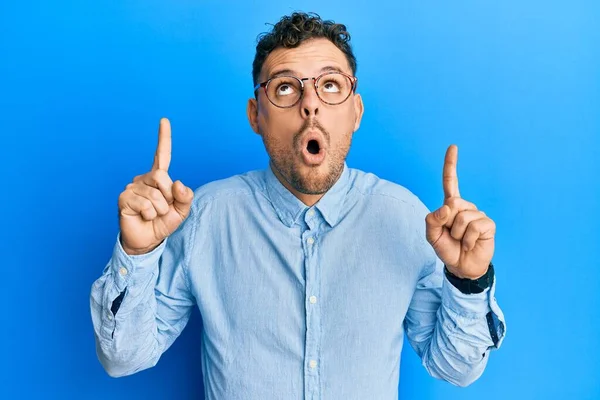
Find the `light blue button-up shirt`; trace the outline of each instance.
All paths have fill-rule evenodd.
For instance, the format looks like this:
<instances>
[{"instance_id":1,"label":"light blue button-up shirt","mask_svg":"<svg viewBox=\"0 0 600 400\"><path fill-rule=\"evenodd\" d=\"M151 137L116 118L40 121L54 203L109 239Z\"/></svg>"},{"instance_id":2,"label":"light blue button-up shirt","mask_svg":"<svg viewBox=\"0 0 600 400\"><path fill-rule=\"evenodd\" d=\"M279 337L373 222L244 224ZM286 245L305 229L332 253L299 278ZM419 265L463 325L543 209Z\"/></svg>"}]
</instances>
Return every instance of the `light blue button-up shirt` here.
<instances>
[{"instance_id":1,"label":"light blue button-up shirt","mask_svg":"<svg viewBox=\"0 0 600 400\"><path fill-rule=\"evenodd\" d=\"M98 357L106 372L117 378L154 366L186 326L193 307L197 304L203 320L202 370L207 400L323 399L397 399L401 350L405 335L431 375L463 387L481 376L492 350L500 346L505 334L505 322L494 296L495 282L481 294L462 294L443 275L443 264L425 238L425 217L429 210L413 193L399 185L344 165L343 173L333 187L313 207L307 207L280 183L269 167L206 184L196 190L190 214L183 224L158 247L146 255L130 256L123 251L118 238L111 258L101 276L93 283L90 302ZM120 306L111 308L116 298L122 299Z\"/></svg>"}]
</instances>

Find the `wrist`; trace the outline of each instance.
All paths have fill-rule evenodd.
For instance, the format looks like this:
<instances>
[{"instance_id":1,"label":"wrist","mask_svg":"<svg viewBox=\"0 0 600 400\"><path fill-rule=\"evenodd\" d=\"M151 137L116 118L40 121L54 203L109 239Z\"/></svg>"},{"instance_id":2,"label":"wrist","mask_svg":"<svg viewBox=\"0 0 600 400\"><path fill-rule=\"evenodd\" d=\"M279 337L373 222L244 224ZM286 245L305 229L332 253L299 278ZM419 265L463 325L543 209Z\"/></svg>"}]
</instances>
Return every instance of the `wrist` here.
<instances>
[{"instance_id":1,"label":"wrist","mask_svg":"<svg viewBox=\"0 0 600 400\"><path fill-rule=\"evenodd\" d=\"M465 294L475 294L483 292L486 289L491 286L494 278L494 267L491 261L486 272L486 273L475 279L466 278L460 277L450 272L446 265L444 265L444 273L448 281L455 287Z\"/></svg>"},{"instance_id":2,"label":"wrist","mask_svg":"<svg viewBox=\"0 0 600 400\"><path fill-rule=\"evenodd\" d=\"M147 247L142 249L131 248L126 245L121 238L120 241L121 246L123 250L127 255L134 256L142 255L147 254L151 252L158 247L159 247L162 242L162 241L156 244Z\"/></svg>"}]
</instances>

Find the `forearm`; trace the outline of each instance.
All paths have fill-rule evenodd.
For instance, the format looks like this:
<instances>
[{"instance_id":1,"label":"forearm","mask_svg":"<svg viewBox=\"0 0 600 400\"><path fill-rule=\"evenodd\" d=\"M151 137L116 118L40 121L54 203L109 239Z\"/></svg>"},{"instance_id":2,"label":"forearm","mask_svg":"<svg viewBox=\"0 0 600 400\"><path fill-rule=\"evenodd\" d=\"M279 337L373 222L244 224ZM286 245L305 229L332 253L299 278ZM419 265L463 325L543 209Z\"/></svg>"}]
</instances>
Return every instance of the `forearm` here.
<instances>
[{"instance_id":1,"label":"forearm","mask_svg":"<svg viewBox=\"0 0 600 400\"><path fill-rule=\"evenodd\" d=\"M90 305L95 335L97 354L100 362L109 375L115 377L126 376L155 365L163 351L170 345L169 338L175 335L176 326L161 324L155 290L157 282L159 258L166 245L163 244L147 255L131 257L124 253L118 242L112 257L102 276L93 284L90 297ZM114 302L122 294L122 300L119 305Z\"/></svg>"},{"instance_id":2,"label":"forearm","mask_svg":"<svg viewBox=\"0 0 600 400\"><path fill-rule=\"evenodd\" d=\"M442 301L437 313L437 319L433 333L428 343L423 348L422 360L424 365L432 376L446 380L458 386L467 386L480 377L484 370L488 360L490 350L499 347L504 335L505 327L502 313L494 298L495 284L481 293L475 294L463 294L451 284L445 278L442 289Z\"/></svg>"},{"instance_id":3,"label":"forearm","mask_svg":"<svg viewBox=\"0 0 600 400\"><path fill-rule=\"evenodd\" d=\"M151 275L146 279L150 280L145 286L143 282L136 283L144 288L143 292L138 294L139 298L134 298L133 294L137 289L132 285L126 290L121 308L115 315L111 310L112 301L119 295L119 291L111 275L104 275L93 284L90 303L96 343L97 354L100 362L108 374L113 377L125 376L153 365L144 366L149 355L155 355L157 344L156 337L155 308L150 298L153 287L152 282L155 278Z\"/></svg>"}]
</instances>

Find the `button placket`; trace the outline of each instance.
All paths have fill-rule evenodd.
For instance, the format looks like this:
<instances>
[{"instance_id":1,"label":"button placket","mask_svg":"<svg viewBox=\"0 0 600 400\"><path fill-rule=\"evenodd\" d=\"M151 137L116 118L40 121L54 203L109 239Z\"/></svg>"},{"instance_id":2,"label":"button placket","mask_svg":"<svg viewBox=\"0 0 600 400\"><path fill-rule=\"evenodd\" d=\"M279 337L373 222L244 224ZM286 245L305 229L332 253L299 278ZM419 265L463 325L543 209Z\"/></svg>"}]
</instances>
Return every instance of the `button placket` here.
<instances>
[{"instance_id":1,"label":"button placket","mask_svg":"<svg viewBox=\"0 0 600 400\"><path fill-rule=\"evenodd\" d=\"M308 229L303 232L302 237L302 245L305 257L305 270L306 284L305 288L306 310L306 332L305 355L305 392L309 398L320 398L319 353L320 347L320 308L318 304L319 286L320 288L319 275L318 255L319 249L319 233L318 228L320 225L318 218L315 218L315 213L311 208L305 215L305 221Z\"/></svg>"}]
</instances>

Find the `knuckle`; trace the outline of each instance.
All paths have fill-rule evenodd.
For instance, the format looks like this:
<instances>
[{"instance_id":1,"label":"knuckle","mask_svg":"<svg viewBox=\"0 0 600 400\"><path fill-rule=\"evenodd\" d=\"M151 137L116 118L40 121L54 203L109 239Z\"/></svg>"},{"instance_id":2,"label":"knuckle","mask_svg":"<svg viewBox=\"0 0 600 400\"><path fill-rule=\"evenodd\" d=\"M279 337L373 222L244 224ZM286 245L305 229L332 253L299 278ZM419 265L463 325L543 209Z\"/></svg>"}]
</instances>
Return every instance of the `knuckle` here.
<instances>
[{"instance_id":1,"label":"knuckle","mask_svg":"<svg viewBox=\"0 0 600 400\"><path fill-rule=\"evenodd\" d=\"M126 189L119 194L119 201L129 201L133 194L132 190L128 189Z\"/></svg>"},{"instance_id":2,"label":"knuckle","mask_svg":"<svg viewBox=\"0 0 600 400\"><path fill-rule=\"evenodd\" d=\"M144 182L146 186L155 187L157 184L156 180L153 174L151 172L146 178Z\"/></svg>"},{"instance_id":3,"label":"knuckle","mask_svg":"<svg viewBox=\"0 0 600 400\"><path fill-rule=\"evenodd\" d=\"M118 206L119 208L123 208L127 200L127 192L123 192L119 195L118 200Z\"/></svg>"},{"instance_id":4,"label":"knuckle","mask_svg":"<svg viewBox=\"0 0 600 400\"><path fill-rule=\"evenodd\" d=\"M161 202L164 198L162 194L159 189L153 188L150 191L149 195L151 199L157 202Z\"/></svg>"},{"instance_id":5,"label":"knuckle","mask_svg":"<svg viewBox=\"0 0 600 400\"><path fill-rule=\"evenodd\" d=\"M141 215L144 220L149 221L153 220L155 216L154 215L152 212L143 210L141 213Z\"/></svg>"},{"instance_id":6,"label":"knuckle","mask_svg":"<svg viewBox=\"0 0 600 400\"><path fill-rule=\"evenodd\" d=\"M163 179L162 175L160 174L160 170L155 170L157 171L154 171L151 177L151 182L152 186L157 187L159 187L160 184Z\"/></svg>"},{"instance_id":7,"label":"knuckle","mask_svg":"<svg viewBox=\"0 0 600 400\"><path fill-rule=\"evenodd\" d=\"M471 224L477 227L479 227L487 225L487 221L483 219L474 219Z\"/></svg>"},{"instance_id":8,"label":"knuckle","mask_svg":"<svg viewBox=\"0 0 600 400\"><path fill-rule=\"evenodd\" d=\"M149 210L153 209L153 206L150 200L143 198L142 198L140 202L141 208L143 210L149 211Z\"/></svg>"},{"instance_id":9,"label":"knuckle","mask_svg":"<svg viewBox=\"0 0 600 400\"><path fill-rule=\"evenodd\" d=\"M466 230L466 234L470 234L478 232L479 230L476 223L471 223L467 226Z\"/></svg>"}]
</instances>

